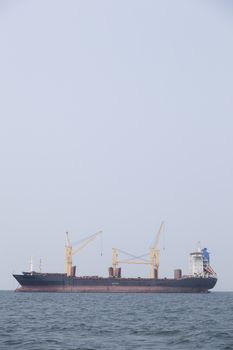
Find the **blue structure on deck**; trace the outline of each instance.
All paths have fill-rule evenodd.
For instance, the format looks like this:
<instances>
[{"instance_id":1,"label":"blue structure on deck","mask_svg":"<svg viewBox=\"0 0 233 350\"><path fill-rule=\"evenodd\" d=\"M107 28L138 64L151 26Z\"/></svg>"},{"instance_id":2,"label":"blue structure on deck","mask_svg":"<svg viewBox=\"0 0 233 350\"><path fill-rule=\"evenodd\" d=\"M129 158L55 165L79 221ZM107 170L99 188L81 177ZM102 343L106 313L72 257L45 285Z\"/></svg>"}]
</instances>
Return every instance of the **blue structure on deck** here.
<instances>
[{"instance_id":1,"label":"blue structure on deck","mask_svg":"<svg viewBox=\"0 0 233 350\"><path fill-rule=\"evenodd\" d=\"M204 267L205 265L209 265L210 261L210 255L207 249L208 248L203 248L202 251L203 263Z\"/></svg>"}]
</instances>

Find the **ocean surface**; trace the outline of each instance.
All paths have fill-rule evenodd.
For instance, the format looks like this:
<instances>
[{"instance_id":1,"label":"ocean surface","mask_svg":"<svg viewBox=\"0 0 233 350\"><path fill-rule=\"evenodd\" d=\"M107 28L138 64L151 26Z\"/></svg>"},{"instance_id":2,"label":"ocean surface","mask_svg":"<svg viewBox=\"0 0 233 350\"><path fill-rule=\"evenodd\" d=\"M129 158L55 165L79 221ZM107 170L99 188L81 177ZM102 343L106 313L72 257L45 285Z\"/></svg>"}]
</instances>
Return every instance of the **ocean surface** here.
<instances>
[{"instance_id":1,"label":"ocean surface","mask_svg":"<svg viewBox=\"0 0 233 350\"><path fill-rule=\"evenodd\" d=\"M59 349L63 350L128 349L233 349L233 293L214 292L207 294L61 294L39 293L17 293L0 291L0 349L45 350Z\"/></svg>"}]
</instances>

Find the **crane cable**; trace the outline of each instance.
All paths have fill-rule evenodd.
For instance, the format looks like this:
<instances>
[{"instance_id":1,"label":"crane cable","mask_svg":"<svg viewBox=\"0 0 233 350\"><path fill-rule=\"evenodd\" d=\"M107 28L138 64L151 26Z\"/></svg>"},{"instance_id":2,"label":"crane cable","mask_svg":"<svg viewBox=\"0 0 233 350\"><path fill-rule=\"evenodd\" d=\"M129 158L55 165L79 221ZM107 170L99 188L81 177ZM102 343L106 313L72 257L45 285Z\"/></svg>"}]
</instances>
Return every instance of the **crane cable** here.
<instances>
[{"instance_id":1,"label":"crane cable","mask_svg":"<svg viewBox=\"0 0 233 350\"><path fill-rule=\"evenodd\" d=\"M146 262L148 261L145 259L143 259L144 257L149 255L148 253L138 256L136 256L132 254L129 253L117 248L117 252L118 251L121 253L131 257L132 258L128 260L136 259L138 260L140 259Z\"/></svg>"}]
</instances>

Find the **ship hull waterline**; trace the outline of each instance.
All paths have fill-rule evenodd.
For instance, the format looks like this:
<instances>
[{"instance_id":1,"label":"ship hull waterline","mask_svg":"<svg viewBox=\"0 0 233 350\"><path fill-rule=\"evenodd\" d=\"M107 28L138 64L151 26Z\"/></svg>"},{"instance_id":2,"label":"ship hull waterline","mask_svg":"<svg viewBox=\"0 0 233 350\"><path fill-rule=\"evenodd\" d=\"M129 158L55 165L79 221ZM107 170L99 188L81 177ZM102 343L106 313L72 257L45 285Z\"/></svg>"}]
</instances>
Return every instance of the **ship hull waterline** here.
<instances>
[{"instance_id":1,"label":"ship hull waterline","mask_svg":"<svg viewBox=\"0 0 233 350\"><path fill-rule=\"evenodd\" d=\"M146 279L142 278L138 279L122 278L113 278L71 277L48 274L49 275L38 275L14 275L15 279L19 282L20 286L16 290L16 292L46 292L69 293L206 293L215 286L217 279L213 277L206 278L198 277L192 277L176 279Z\"/></svg>"}]
</instances>

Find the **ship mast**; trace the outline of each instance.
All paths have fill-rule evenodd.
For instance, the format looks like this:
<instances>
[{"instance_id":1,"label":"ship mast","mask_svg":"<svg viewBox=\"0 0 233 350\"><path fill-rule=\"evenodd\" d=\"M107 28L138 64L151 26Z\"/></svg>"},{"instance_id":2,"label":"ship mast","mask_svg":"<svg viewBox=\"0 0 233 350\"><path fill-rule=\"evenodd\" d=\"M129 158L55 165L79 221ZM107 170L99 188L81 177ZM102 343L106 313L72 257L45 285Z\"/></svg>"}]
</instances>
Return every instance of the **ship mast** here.
<instances>
[{"instance_id":1,"label":"ship mast","mask_svg":"<svg viewBox=\"0 0 233 350\"><path fill-rule=\"evenodd\" d=\"M73 254L72 249L73 251L72 245L70 241L68 232L66 232L66 244L65 248L66 258L66 272L67 276L71 276L72 274L72 256Z\"/></svg>"},{"instance_id":2,"label":"ship mast","mask_svg":"<svg viewBox=\"0 0 233 350\"><path fill-rule=\"evenodd\" d=\"M159 268L160 252L158 248L159 242L164 226L164 222L162 222L160 226L159 230L157 234L153 245L150 250L150 278L158 278Z\"/></svg>"}]
</instances>

